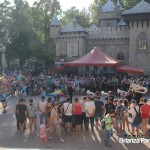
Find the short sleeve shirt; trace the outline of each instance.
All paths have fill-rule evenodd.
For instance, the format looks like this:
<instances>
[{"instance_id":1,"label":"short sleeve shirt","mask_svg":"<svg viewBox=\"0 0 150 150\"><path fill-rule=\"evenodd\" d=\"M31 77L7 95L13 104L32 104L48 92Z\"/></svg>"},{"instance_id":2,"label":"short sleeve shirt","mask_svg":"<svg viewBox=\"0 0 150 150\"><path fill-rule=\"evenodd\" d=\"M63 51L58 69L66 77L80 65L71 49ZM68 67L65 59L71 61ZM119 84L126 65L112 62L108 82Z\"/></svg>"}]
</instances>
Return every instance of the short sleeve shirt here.
<instances>
[{"instance_id":1,"label":"short sleeve shirt","mask_svg":"<svg viewBox=\"0 0 150 150\"><path fill-rule=\"evenodd\" d=\"M106 115L105 120L105 129L107 130L111 130L112 128L112 126L108 124L112 122L111 117L108 115L110 114Z\"/></svg>"}]
</instances>

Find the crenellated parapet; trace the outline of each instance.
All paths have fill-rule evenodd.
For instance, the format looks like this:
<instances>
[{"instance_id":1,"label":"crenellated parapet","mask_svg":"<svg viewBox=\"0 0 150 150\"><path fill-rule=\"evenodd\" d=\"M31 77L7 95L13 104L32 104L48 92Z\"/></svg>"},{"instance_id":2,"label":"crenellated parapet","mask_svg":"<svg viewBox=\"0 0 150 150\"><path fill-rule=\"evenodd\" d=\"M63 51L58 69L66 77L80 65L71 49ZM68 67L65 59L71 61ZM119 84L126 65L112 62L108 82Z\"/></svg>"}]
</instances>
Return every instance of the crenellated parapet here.
<instances>
[{"instance_id":1,"label":"crenellated parapet","mask_svg":"<svg viewBox=\"0 0 150 150\"><path fill-rule=\"evenodd\" d=\"M88 39L128 39L129 37L129 28L127 27L97 27L94 25L95 26L86 29L88 33Z\"/></svg>"}]
</instances>

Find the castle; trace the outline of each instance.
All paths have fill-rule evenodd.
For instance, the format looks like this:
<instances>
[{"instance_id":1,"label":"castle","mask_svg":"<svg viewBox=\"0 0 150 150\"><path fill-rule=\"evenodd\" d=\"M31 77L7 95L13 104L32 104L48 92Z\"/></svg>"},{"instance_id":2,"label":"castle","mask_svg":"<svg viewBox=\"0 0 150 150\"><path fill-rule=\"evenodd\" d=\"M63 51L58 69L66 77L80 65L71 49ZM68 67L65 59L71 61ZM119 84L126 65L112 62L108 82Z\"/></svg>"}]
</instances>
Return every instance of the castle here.
<instances>
[{"instance_id":1,"label":"castle","mask_svg":"<svg viewBox=\"0 0 150 150\"><path fill-rule=\"evenodd\" d=\"M123 12L122 6L119 0L116 5L110 0L108 0L101 8L97 3L97 15L100 22L101 27L97 27L94 23L88 28L84 28L77 22L75 18L68 24L62 28L60 22L56 16L54 16L50 25L50 36L54 41L56 45L56 57L61 59L62 58L66 58L69 60L74 60L84 55L90 51L95 47L97 47L104 52L110 56L118 60L123 60L125 65L126 64L131 66L142 67L146 74L150 74L150 15L150 4L143 0L135 6L127 11Z\"/></svg>"}]
</instances>

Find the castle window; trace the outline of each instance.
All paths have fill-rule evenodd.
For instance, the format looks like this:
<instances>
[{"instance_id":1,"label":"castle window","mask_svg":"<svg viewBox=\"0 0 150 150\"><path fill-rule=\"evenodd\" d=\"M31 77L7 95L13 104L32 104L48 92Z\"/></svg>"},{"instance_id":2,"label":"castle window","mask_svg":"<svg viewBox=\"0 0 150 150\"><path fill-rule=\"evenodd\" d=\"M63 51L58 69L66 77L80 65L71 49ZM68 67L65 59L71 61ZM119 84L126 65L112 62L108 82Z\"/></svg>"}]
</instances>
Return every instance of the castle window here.
<instances>
[{"instance_id":1,"label":"castle window","mask_svg":"<svg viewBox=\"0 0 150 150\"><path fill-rule=\"evenodd\" d=\"M147 49L148 42L147 44L148 40L148 38L146 34L147 33L143 33L143 32L139 34L137 38L137 45L138 49L137 47L138 51L146 51Z\"/></svg>"},{"instance_id":2,"label":"castle window","mask_svg":"<svg viewBox=\"0 0 150 150\"><path fill-rule=\"evenodd\" d=\"M124 60L124 56L122 52L119 52L117 55L117 60Z\"/></svg>"}]
</instances>

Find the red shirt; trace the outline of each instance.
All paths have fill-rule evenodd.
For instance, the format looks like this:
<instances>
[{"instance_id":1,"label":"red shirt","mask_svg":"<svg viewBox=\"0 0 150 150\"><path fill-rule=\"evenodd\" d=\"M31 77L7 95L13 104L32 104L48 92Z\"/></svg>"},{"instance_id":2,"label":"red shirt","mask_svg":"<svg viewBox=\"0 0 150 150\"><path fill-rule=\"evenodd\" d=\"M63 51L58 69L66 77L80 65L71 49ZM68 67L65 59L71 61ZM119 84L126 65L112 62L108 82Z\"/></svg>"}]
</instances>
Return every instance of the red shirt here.
<instances>
[{"instance_id":1,"label":"red shirt","mask_svg":"<svg viewBox=\"0 0 150 150\"><path fill-rule=\"evenodd\" d=\"M76 112L75 110L74 114L77 115L81 115L82 113L82 107L79 103L78 105L75 105Z\"/></svg>"},{"instance_id":2,"label":"red shirt","mask_svg":"<svg viewBox=\"0 0 150 150\"><path fill-rule=\"evenodd\" d=\"M143 118L149 118L150 116L150 105L146 104L145 104L142 106L141 107L142 115L141 113L142 117Z\"/></svg>"}]
</instances>

